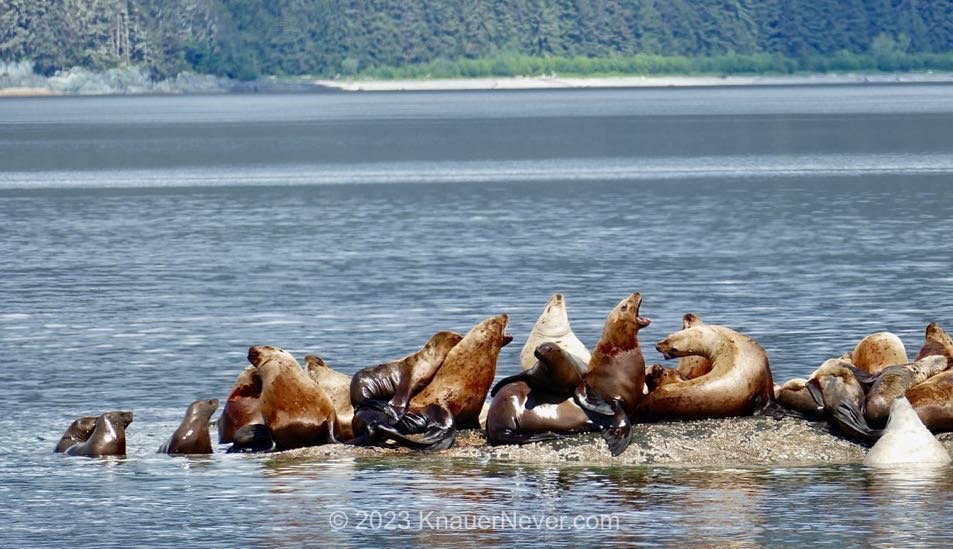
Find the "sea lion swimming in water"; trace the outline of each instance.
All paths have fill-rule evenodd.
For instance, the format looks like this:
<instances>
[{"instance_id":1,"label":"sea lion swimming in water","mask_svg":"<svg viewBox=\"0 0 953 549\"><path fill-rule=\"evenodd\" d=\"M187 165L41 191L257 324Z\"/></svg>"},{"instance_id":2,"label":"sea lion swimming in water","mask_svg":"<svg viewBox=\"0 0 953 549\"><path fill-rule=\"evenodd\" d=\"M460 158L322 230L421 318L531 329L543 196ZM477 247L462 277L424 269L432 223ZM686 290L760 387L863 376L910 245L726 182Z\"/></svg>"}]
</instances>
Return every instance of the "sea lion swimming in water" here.
<instances>
[{"instance_id":1,"label":"sea lion swimming in water","mask_svg":"<svg viewBox=\"0 0 953 549\"><path fill-rule=\"evenodd\" d=\"M93 430L88 439L81 443L74 444L65 450L65 454L75 456L97 457L102 456L125 456L126 448L125 425L131 416L131 412L106 412L98 417Z\"/></svg>"},{"instance_id":2,"label":"sea lion swimming in water","mask_svg":"<svg viewBox=\"0 0 953 549\"><path fill-rule=\"evenodd\" d=\"M305 357L307 373L322 389L331 401L335 409L335 432L338 439L345 441L353 438L352 422L354 414L354 410L350 398L350 392L351 376L338 372L327 365L323 359L316 355L308 355Z\"/></svg>"},{"instance_id":3,"label":"sea lion swimming in water","mask_svg":"<svg viewBox=\"0 0 953 549\"><path fill-rule=\"evenodd\" d=\"M73 421L64 433L54 449L54 453L63 453L71 446L80 443L86 442L94 430L99 416L84 416ZM123 429L126 429L133 420L133 413L130 411L114 411L115 414L119 414Z\"/></svg>"},{"instance_id":4,"label":"sea lion swimming in water","mask_svg":"<svg viewBox=\"0 0 953 549\"><path fill-rule=\"evenodd\" d=\"M535 390L546 392L556 396L570 397L582 381L588 370L587 365L574 355L554 342L548 341L539 345L534 352L537 362L533 367L518 374L505 378L496 384L490 392L490 396L494 396L505 384L522 381Z\"/></svg>"},{"instance_id":5,"label":"sea lion swimming in water","mask_svg":"<svg viewBox=\"0 0 953 549\"><path fill-rule=\"evenodd\" d=\"M272 346L254 346L249 349L248 361L257 368L262 381L261 410L265 425L271 430L276 449L283 450L337 442L334 432L335 414L333 404L321 388L303 369L290 353Z\"/></svg>"},{"instance_id":6,"label":"sea lion swimming in water","mask_svg":"<svg viewBox=\"0 0 953 549\"><path fill-rule=\"evenodd\" d=\"M908 390L947 369L947 360L945 356L933 354L913 363L889 366L883 369L875 376L870 375L860 370L854 372L856 378L863 384L869 386L865 402L864 415L869 425L876 427L883 426L886 422L895 399L905 395Z\"/></svg>"},{"instance_id":7,"label":"sea lion swimming in water","mask_svg":"<svg viewBox=\"0 0 953 549\"><path fill-rule=\"evenodd\" d=\"M253 366L247 366L237 377L229 394L217 423L219 443L229 443L233 442L234 433L239 429L249 424L263 424L264 420L261 414L260 401L262 385L258 370Z\"/></svg>"},{"instance_id":8,"label":"sea lion swimming in water","mask_svg":"<svg viewBox=\"0 0 953 549\"><path fill-rule=\"evenodd\" d=\"M520 354L520 365L523 370L531 369L536 363L535 352L541 343L552 342L564 349L584 364L588 365L592 355L571 329L564 297L561 293L556 293L551 297L544 310L533 326Z\"/></svg>"},{"instance_id":9,"label":"sea lion swimming in water","mask_svg":"<svg viewBox=\"0 0 953 549\"><path fill-rule=\"evenodd\" d=\"M638 409L638 417L648 420L673 419L698 419L740 416L760 413L774 404L774 387L766 351L752 338L724 326L703 324L678 331L658 342L655 348L668 359L693 355L703 356L711 362L712 368L709 373L696 378L664 385L646 395Z\"/></svg>"},{"instance_id":10,"label":"sea lion swimming in water","mask_svg":"<svg viewBox=\"0 0 953 549\"><path fill-rule=\"evenodd\" d=\"M203 399L197 400L190 404L180 425L167 441L159 447L157 453L176 454L213 454L209 432L209 423L211 417L217 409L219 403L218 399Z\"/></svg>"},{"instance_id":11,"label":"sea lion swimming in water","mask_svg":"<svg viewBox=\"0 0 953 549\"><path fill-rule=\"evenodd\" d=\"M951 457L946 449L923 424L907 399L902 396L895 399L891 405L888 421L881 437L868 452L863 463L868 466L888 466L898 464L933 464L942 465L951 463Z\"/></svg>"}]
</instances>

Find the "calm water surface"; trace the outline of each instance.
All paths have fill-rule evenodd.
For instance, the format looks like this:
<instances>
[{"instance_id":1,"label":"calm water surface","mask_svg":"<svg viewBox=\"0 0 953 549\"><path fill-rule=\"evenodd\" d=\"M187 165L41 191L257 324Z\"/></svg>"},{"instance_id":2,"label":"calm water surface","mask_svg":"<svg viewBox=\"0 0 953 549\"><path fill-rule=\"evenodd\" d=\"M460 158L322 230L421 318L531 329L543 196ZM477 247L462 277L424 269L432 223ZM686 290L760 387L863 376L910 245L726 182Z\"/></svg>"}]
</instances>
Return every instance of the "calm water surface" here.
<instances>
[{"instance_id":1,"label":"calm water surface","mask_svg":"<svg viewBox=\"0 0 953 549\"><path fill-rule=\"evenodd\" d=\"M0 101L0 345L4 355L0 458L1 540L9 546L170 544L223 545L525 543L575 545L601 542L910 545L943 543L953 530L941 517L953 502L953 474L947 469L916 474L877 473L856 465L708 468L533 466L439 457L317 460L278 455L171 458L154 454L194 398L225 397L250 344L278 344L300 357L315 352L346 373L412 352L438 329L466 330L483 318L506 311L515 340L499 357L499 378L517 369L519 347L552 292L565 293L576 334L593 346L609 309L631 291L640 291L653 324L641 333L648 363L661 361L652 344L674 330L687 310L755 336L768 351L776 381L804 375L872 331L892 330L915 354L928 321L953 326L953 87L913 85L587 91L9 99ZM118 408L135 410L126 459L65 458L49 452L74 417Z\"/></svg>"}]
</instances>

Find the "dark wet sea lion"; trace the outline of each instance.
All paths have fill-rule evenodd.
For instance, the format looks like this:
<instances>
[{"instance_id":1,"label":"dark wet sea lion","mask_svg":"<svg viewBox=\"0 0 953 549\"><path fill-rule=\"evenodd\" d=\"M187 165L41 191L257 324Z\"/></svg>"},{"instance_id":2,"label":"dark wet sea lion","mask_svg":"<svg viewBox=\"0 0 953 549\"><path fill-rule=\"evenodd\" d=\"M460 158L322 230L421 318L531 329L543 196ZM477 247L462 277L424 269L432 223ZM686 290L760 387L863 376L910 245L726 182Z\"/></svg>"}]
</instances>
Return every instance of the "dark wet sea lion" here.
<instances>
[{"instance_id":1,"label":"dark wet sea lion","mask_svg":"<svg viewBox=\"0 0 953 549\"><path fill-rule=\"evenodd\" d=\"M858 368L870 374L877 374L885 367L898 364L905 364L909 362L903 342L894 334L884 331L871 334L861 340L850 354L850 360L854 367Z\"/></svg>"},{"instance_id":2,"label":"dark wet sea lion","mask_svg":"<svg viewBox=\"0 0 953 549\"><path fill-rule=\"evenodd\" d=\"M536 364L535 351L541 343L551 342L556 344L577 358L584 364L588 364L591 358L590 352L574 333L570 326L564 296L557 292L550 299L545 308L533 326L520 354L520 365L523 370L528 370Z\"/></svg>"},{"instance_id":3,"label":"dark wet sea lion","mask_svg":"<svg viewBox=\"0 0 953 549\"><path fill-rule=\"evenodd\" d=\"M945 356L939 355L932 355L910 364L906 364L889 366L880 371L876 376L872 376L862 371L854 371L855 375L862 384L869 385L865 402L864 415L869 425L876 427L880 427L886 424L891 408L895 399L904 395L914 386L947 369L947 361Z\"/></svg>"},{"instance_id":4,"label":"dark wet sea lion","mask_svg":"<svg viewBox=\"0 0 953 549\"><path fill-rule=\"evenodd\" d=\"M929 324L925 331L924 342L915 359L916 362L925 357L935 355L941 355L946 357L948 362L948 367L953 367L953 339L934 321Z\"/></svg>"},{"instance_id":5,"label":"dark wet sea lion","mask_svg":"<svg viewBox=\"0 0 953 549\"><path fill-rule=\"evenodd\" d=\"M180 425L167 441L159 447L157 453L178 454L209 454L213 453L209 431L209 425L211 417L217 409L219 403L218 399L203 399L197 400L190 404Z\"/></svg>"},{"instance_id":6,"label":"dark wet sea lion","mask_svg":"<svg viewBox=\"0 0 953 549\"><path fill-rule=\"evenodd\" d=\"M229 394L217 424L220 444L233 442L233 435L238 429L251 424L262 424L264 420L261 415L260 402L262 383L256 367L248 366L237 377Z\"/></svg>"},{"instance_id":7,"label":"dark wet sea lion","mask_svg":"<svg viewBox=\"0 0 953 549\"><path fill-rule=\"evenodd\" d=\"M679 358L677 370L685 380L697 378L710 372L712 368L712 364L707 358L702 356L693 355ZM683 316L682 323L682 329L703 325L704 323L698 316L692 313L688 313Z\"/></svg>"},{"instance_id":8,"label":"dark wet sea lion","mask_svg":"<svg viewBox=\"0 0 953 549\"><path fill-rule=\"evenodd\" d=\"M232 446L227 449L225 453L259 453L274 451L275 446L271 431L266 425L260 424L250 424L241 428L234 433L234 438Z\"/></svg>"},{"instance_id":9,"label":"dark wet sea lion","mask_svg":"<svg viewBox=\"0 0 953 549\"><path fill-rule=\"evenodd\" d=\"M124 456L126 452L125 426L128 422L131 412L106 412L98 417L93 431L85 442L74 444L65 451L66 455L91 457L106 456Z\"/></svg>"},{"instance_id":10,"label":"dark wet sea lion","mask_svg":"<svg viewBox=\"0 0 953 549\"><path fill-rule=\"evenodd\" d=\"M811 419L816 419L822 417L824 413L824 403L819 390L812 392L808 387L808 380L803 378L793 378L784 383L781 387L777 398L780 405L787 409L801 414L804 418Z\"/></svg>"},{"instance_id":11,"label":"dark wet sea lion","mask_svg":"<svg viewBox=\"0 0 953 549\"><path fill-rule=\"evenodd\" d=\"M697 419L741 416L760 413L775 402L772 376L766 352L753 338L723 326L707 324L677 331L659 342L656 347L667 359L693 355L703 356L711 362L712 370L703 376L685 381L664 385L646 395L639 408L638 417L647 420L672 419Z\"/></svg>"},{"instance_id":12,"label":"dark wet sea lion","mask_svg":"<svg viewBox=\"0 0 953 549\"><path fill-rule=\"evenodd\" d=\"M336 437L341 441L353 438L352 421L355 412L350 399L350 392L351 376L339 372L331 368L319 357L315 355L309 355L305 356L306 368L310 377L319 385L331 401L335 409L336 424L335 429Z\"/></svg>"},{"instance_id":13,"label":"dark wet sea lion","mask_svg":"<svg viewBox=\"0 0 953 549\"><path fill-rule=\"evenodd\" d=\"M272 346L254 346L249 349L248 361L257 368L262 381L261 410L265 425L271 430L277 451L337 442L334 435L335 415L333 404L321 388L303 369L290 353Z\"/></svg>"},{"instance_id":14,"label":"dark wet sea lion","mask_svg":"<svg viewBox=\"0 0 953 549\"><path fill-rule=\"evenodd\" d=\"M582 381L589 368L578 358L554 342L544 342L537 347L534 354L537 359L536 364L531 368L499 381L491 390L490 395L494 396L502 387L509 383L522 381L534 389L566 397L571 396Z\"/></svg>"},{"instance_id":15,"label":"dark wet sea lion","mask_svg":"<svg viewBox=\"0 0 953 549\"><path fill-rule=\"evenodd\" d=\"M84 442L88 440L94 429L99 416L86 416L75 419L66 430L55 448L53 453L62 453L75 444ZM114 413L120 414L123 428L126 429L133 420L133 413L130 411L114 411Z\"/></svg>"},{"instance_id":16,"label":"dark wet sea lion","mask_svg":"<svg viewBox=\"0 0 953 549\"><path fill-rule=\"evenodd\" d=\"M487 442L492 445L511 444L523 444L548 440L578 433L601 430L601 426L593 422L588 413L576 403L573 398L564 396L555 396L545 391L534 390L526 383L521 380L501 386L491 402L486 424Z\"/></svg>"},{"instance_id":17,"label":"dark wet sea lion","mask_svg":"<svg viewBox=\"0 0 953 549\"><path fill-rule=\"evenodd\" d=\"M815 394L815 398L824 403L824 414L830 424L840 430L845 436L862 441L876 440L882 432L869 426L864 416L866 393L865 389L855 375L856 368L848 361L842 358L833 358L824 362L815 372L806 387Z\"/></svg>"}]
</instances>

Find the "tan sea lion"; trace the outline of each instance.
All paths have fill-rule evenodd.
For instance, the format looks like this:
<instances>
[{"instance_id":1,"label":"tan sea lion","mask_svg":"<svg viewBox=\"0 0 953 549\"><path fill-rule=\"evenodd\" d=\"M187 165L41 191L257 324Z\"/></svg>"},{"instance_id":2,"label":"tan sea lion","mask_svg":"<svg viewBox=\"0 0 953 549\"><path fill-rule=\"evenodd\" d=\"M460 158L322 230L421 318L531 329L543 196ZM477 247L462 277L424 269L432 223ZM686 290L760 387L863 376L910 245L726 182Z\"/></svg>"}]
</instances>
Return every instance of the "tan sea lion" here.
<instances>
[{"instance_id":1,"label":"tan sea lion","mask_svg":"<svg viewBox=\"0 0 953 549\"><path fill-rule=\"evenodd\" d=\"M638 417L648 420L671 419L697 419L739 416L759 413L774 402L773 381L766 351L752 338L724 326L705 324L675 332L657 343L656 349L668 359L692 355L704 356L712 363L712 371L695 379L664 385L646 395L638 410Z\"/></svg>"},{"instance_id":2,"label":"tan sea lion","mask_svg":"<svg viewBox=\"0 0 953 549\"><path fill-rule=\"evenodd\" d=\"M815 372L807 384L807 389L813 392L816 400L823 402L825 415L829 423L837 428L846 436L865 441L876 440L881 435L881 431L870 427L865 420L863 411L865 406L866 392L864 387L855 375L858 370L848 361L843 358L833 358L824 362Z\"/></svg>"},{"instance_id":3,"label":"tan sea lion","mask_svg":"<svg viewBox=\"0 0 953 549\"><path fill-rule=\"evenodd\" d=\"M176 454L209 454L213 453L209 431L209 425L211 417L217 409L219 403L218 399L203 399L197 400L190 404L180 425L167 441L160 446L157 453Z\"/></svg>"},{"instance_id":4,"label":"tan sea lion","mask_svg":"<svg viewBox=\"0 0 953 549\"><path fill-rule=\"evenodd\" d=\"M102 456L125 456L126 450L125 426L129 417L127 412L113 412L104 413L98 417L94 428L88 439L84 442L75 444L66 449L65 454L75 456L97 457Z\"/></svg>"},{"instance_id":5,"label":"tan sea lion","mask_svg":"<svg viewBox=\"0 0 953 549\"><path fill-rule=\"evenodd\" d=\"M861 383L868 385L864 415L869 425L876 427L883 426L886 422L895 399L904 395L914 386L947 369L947 360L945 356L939 355L932 355L912 363L888 366L880 371L875 377L860 371L854 373Z\"/></svg>"},{"instance_id":6,"label":"tan sea lion","mask_svg":"<svg viewBox=\"0 0 953 549\"><path fill-rule=\"evenodd\" d=\"M520 354L520 365L523 370L528 370L536 364L535 351L540 344L547 342L555 343L576 357L583 363L588 365L591 358L590 352L574 333L570 326L564 296L560 293L556 293L551 297L544 310L532 328Z\"/></svg>"},{"instance_id":7,"label":"tan sea lion","mask_svg":"<svg viewBox=\"0 0 953 549\"><path fill-rule=\"evenodd\" d=\"M352 421L354 414L354 409L351 403L350 394L351 376L346 375L331 368L319 357L315 355L308 355L305 357L306 363L306 368L310 377L318 384L329 398L334 406L336 422L335 431L336 437L340 440L345 441L353 438Z\"/></svg>"},{"instance_id":8,"label":"tan sea lion","mask_svg":"<svg viewBox=\"0 0 953 549\"><path fill-rule=\"evenodd\" d=\"M779 404L785 408L799 413L808 419L813 419L821 417L824 412L824 403L822 398L818 400L816 397L820 396L820 391L811 392L808 387L808 380L803 378L794 378L787 381L781 386L777 396Z\"/></svg>"},{"instance_id":9,"label":"tan sea lion","mask_svg":"<svg viewBox=\"0 0 953 549\"><path fill-rule=\"evenodd\" d=\"M905 364L909 362L904 345L897 335L884 331L871 334L862 339L855 347L850 355L850 361L856 367L870 374L876 375L885 367L898 364Z\"/></svg>"},{"instance_id":10,"label":"tan sea lion","mask_svg":"<svg viewBox=\"0 0 953 549\"><path fill-rule=\"evenodd\" d=\"M645 381L646 389L650 392L663 385L688 380L682 375L678 369L664 367L660 364L654 364L646 368Z\"/></svg>"},{"instance_id":11,"label":"tan sea lion","mask_svg":"<svg viewBox=\"0 0 953 549\"><path fill-rule=\"evenodd\" d=\"M257 368L248 365L237 377L229 394L217 424L220 443L229 443L233 442L234 433L239 429L249 424L263 424L264 420L261 414L260 403L262 384Z\"/></svg>"},{"instance_id":12,"label":"tan sea lion","mask_svg":"<svg viewBox=\"0 0 953 549\"><path fill-rule=\"evenodd\" d=\"M953 367L953 339L934 321L929 324L925 331L924 342L915 359L916 362L927 356L936 355L941 355L946 357L948 362L948 367Z\"/></svg>"},{"instance_id":13,"label":"tan sea lion","mask_svg":"<svg viewBox=\"0 0 953 549\"><path fill-rule=\"evenodd\" d=\"M61 453L66 451L70 446L87 441L95 428L99 416L85 416L75 419L66 430L58 443L54 449L54 453ZM115 411L114 413L119 414L121 420L124 431L133 420L133 413L130 411Z\"/></svg>"},{"instance_id":14,"label":"tan sea lion","mask_svg":"<svg viewBox=\"0 0 953 549\"><path fill-rule=\"evenodd\" d=\"M276 449L281 450L336 442L334 430L335 414L333 404L321 388L303 369L290 353L272 346L254 346L249 349L248 361L257 368L262 381L261 412L266 426L271 430Z\"/></svg>"},{"instance_id":15,"label":"tan sea lion","mask_svg":"<svg viewBox=\"0 0 953 549\"><path fill-rule=\"evenodd\" d=\"M907 390L906 397L909 401L926 427L935 433L949 432L953 431L953 370L948 369Z\"/></svg>"},{"instance_id":16,"label":"tan sea lion","mask_svg":"<svg viewBox=\"0 0 953 549\"><path fill-rule=\"evenodd\" d=\"M559 345L555 342L549 341L541 344L537 347L534 354L538 362L531 368L520 373L503 379L494 386L490 393L492 397L506 384L519 381L523 381L533 389L547 392L553 395L567 397L571 396L582 381L589 368L577 357Z\"/></svg>"},{"instance_id":17,"label":"tan sea lion","mask_svg":"<svg viewBox=\"0 0 953 549\"><path fill-rule=\"evenodd\" d=\"M573 398L555 396L546 391L534 390L526 383L521 381L504 385L492 400L486 422L487 439L490 444L522 444L586 431L601 430L612 455L620 455L631 441L631 425L627 411L635 408L642 395L645 372L644 360L638 341L638 330L650 324L650 319L638 316L642 298L640 294L635 293L622 300L612 311L607 318L600 341L593 354L589 369Z\"/></svg>"},{"instance_id":18,"label":"tan sea lion","mask_svg":"<svg viewBox=\"0 0 953 549\"><path fill-rule=\"evenodd\" d=\"M711 362L706 358L702 356L693 355L679 358L677 370L685 380L697 378L710 372L712 368ZM682 323L682 329L686 329L705 324L698 316L692 313L688 313L683 316Z\"/></svg>"},{"instance_id":19,"label":"tan sea lion","mask_svg":"<svg viewBox=\"0 0 953 549\"><path fill-rule=\"evenodd\" d=\"M907 399L901 395L892 402L886 427L882 435L866 455L863 465L872 466L887 466L899 464L935 464L942 465L951 463L951 457L946 449L923 424Z\"/></svg>"}]
</instances>

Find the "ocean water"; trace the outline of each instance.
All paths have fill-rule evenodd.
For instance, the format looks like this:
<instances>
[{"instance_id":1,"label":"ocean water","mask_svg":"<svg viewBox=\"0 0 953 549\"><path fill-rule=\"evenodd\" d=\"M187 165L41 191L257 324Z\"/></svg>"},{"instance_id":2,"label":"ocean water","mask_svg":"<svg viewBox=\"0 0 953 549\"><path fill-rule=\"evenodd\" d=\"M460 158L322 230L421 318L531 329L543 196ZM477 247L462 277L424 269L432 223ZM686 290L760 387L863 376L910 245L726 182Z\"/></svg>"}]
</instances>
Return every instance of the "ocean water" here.
<instances>
[{"instance_id":1,"label":"ocean water","mask_svg":"<svg viewBox=\"0 0 953 549\"><path fill-rule=\"evenodd\" d=\"M8 358L0 373L0 490L3 545L350 545L474 543L576 545L602 542L929 545L949 540L953 528L939 518L953 501L951 470L881 473L857 465L621 467L532 465L425 455L313 460L283 455L176 458L154 454L194 399L226 396L251 344L277 344L300 358L314 352L345 373L405 355L442 329L464 332L484 318L506 311L515 341L499 355L498 378L516 371L521 343L552 292L564 292L575 333L591 347L613 305L634 290L644 294L642 313L654 322L640 333L647 363L663 362L653 343L678 329L685 311L748 333L767 349L776 382L804 375L874 331L896 332L913 357L931 320L953 329L953 87L942 85L847 86L558 91L0 99L0 348ZM133 409L126 459L83 459L50 453L72 419L110 409Z\"/></svg>"}]
</instances>

